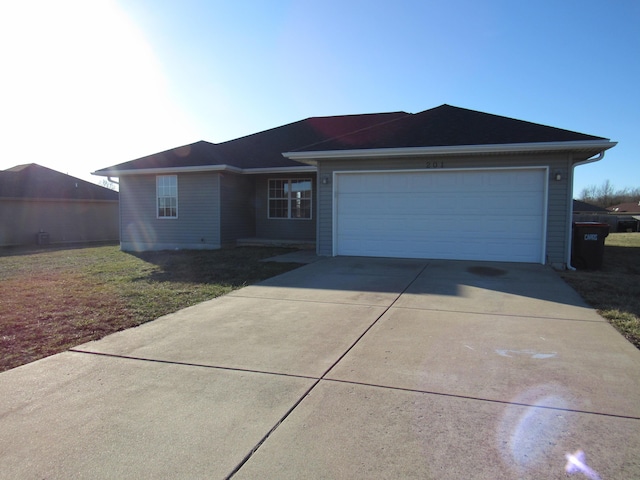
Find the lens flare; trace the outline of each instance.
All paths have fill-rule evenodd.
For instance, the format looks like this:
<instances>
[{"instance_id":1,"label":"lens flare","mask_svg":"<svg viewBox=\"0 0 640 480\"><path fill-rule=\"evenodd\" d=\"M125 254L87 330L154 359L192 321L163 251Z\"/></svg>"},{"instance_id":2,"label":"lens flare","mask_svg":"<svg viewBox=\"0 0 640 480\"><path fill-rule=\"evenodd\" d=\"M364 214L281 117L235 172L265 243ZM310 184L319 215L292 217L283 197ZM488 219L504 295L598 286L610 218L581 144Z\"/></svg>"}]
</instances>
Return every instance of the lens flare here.
<instances>
[{"instance_id":1,"label":"lens flare","mask_svg":"<svg viewBox=\"0 0 640 480\"><path fill-rule=\"evenodd\" d=\"M533 469L542 462L548 462L553 448L559 441L568 428L566 415L562 410L567 408L568 402L561 388L550 385L540 385L525 392L517 397L506 407L497 432L498 446L505 464L521 473Z\"/></svg>"},{"instance_id":2,"label":"lens flare","mask_svg":"<svg viewBox=\"0 0 640 480\"><path fill-rule=\"evenodd\" d=\"M585 476L591 480L602 480L598 473L589 467L586 462L586 455L582 450L578 450L573 454L566 454L565 457L567 461L565 468L566 473L570 474L577 473L581 473Z\"/></svg>"}]
</instances>

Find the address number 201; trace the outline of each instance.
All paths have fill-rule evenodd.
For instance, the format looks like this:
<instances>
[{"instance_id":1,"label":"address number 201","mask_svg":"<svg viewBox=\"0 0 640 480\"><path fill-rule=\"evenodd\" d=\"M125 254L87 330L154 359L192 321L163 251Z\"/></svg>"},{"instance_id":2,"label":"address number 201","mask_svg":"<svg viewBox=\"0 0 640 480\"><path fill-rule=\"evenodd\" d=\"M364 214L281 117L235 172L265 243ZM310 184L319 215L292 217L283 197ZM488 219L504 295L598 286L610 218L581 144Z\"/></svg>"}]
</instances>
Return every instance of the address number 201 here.
<instances>
[{"instance_id":1,"label":"address number 201","mask_svg":"<svg viewBox=\"0 0 640 480\"><path fill-rule=\"evenodd\" d=\"M444 168L444 162L438 162L436 161L432 162L428 161L427 163L426 161L426 168Z\"/></svg>"}]
</instances>

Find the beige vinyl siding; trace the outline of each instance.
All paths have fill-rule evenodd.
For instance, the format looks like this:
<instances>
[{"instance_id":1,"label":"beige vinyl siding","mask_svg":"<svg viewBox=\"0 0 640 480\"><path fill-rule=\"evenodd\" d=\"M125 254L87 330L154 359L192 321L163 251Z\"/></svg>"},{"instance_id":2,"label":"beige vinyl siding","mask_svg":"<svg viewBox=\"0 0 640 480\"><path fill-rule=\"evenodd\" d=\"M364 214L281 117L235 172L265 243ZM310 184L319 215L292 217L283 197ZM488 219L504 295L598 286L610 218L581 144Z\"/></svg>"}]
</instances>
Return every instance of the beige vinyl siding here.
<instances>
[{"instance_id":1,"label":"beige vinyl siding","mask_svg":"<svg viewBox=\"0 0 640 480\"><path fill-rule=\"evenodd\" d=\"M333 173L337 171L423 169L428 165L441 165L446 169L524 167L528 166L549 167L549 187L546 247L547 263L562 264L566 262L566 235L569 221L566 216L569 183L568 174L570 159L568 155L504 155L491 156L429 157L398 159L372 159L326 160L318 162L318 179L329 178L330 182L325 185L318 181L318 199L317 203L318 231L317 250L319 255L333 255ZM553 179L556 171L562 172L562 180L558 182Z\"/></svg>"},{"instance_id":2,"label":"beige vinyl siding","mask_svg":"<svg viewBox=\"0 0 640 480\"><path fill-rule=\"evenodd\" d=\"M121 246L123 250L133 251L175 249L214 249L220 247L219 174L215 172L190 174L178 174L178 218L157 218L156 175L135 175L120 177L121 227Z\"/></svg>"},{"instance_id":3,"label":"beige vinyl siding","mask_svg":"<svg viewBox=\"0 0 640 480\"><path fill-rule=\"evenodd\" d=\"M275 175L259 175L255 177L256 185L256 213L255 217L256 235L257 238L289 240L316 241L316 204L317 200L316 187L316 175L313 173L304 173L302 174ZM310 178L312 185L312 219L280 219L268 218L268 179L283 179Z\"/></svg>"},{"instance_id":4,"label":"beige vinyl siding","mask_svg":"<svg viewBox=\"0 0 640 480\"><path fill-rule=\"evenodd\" d=\"M117 241L119 237L118 224L118 201L58 200L0 199L0 246L23 245L32 245L36 243L36 234L41 231L49 233L49 243L56 244L82 242Z\"/></svg>"},{"instance_id":5,"label":"beige vinyl siding","mask_svg":"<svg viewBox=\"0 0 640 480\"><path fill-rule=\"evenodd\" d=\"M223 245L228 244L233 244L237 239L255 237L255 178L252 176L225 173L220 176L221 237L221 242Z\"/></svg>"}]
</instances>

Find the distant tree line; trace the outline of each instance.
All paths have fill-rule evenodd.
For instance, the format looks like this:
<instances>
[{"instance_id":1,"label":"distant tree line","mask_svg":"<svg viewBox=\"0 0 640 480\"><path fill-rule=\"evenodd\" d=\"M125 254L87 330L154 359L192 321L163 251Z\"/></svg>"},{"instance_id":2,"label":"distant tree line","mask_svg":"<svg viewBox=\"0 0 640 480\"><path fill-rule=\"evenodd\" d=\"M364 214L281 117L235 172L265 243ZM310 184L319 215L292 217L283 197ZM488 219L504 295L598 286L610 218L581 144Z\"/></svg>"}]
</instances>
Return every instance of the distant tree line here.
<instances>
[{"instance_id":1,"label":"distant tree line","mask_svg":"<svg viewBox=\"0 0 640 480\"><path fill-rule=\"evenodd\" d=\"M622 203L633 202L640 201L640 187L632 188L629 187L621 189L616 189L608 179L599 186L593 184L582 189L578 199L587 203L605 208Z\"/></svg>"}]
</instances>

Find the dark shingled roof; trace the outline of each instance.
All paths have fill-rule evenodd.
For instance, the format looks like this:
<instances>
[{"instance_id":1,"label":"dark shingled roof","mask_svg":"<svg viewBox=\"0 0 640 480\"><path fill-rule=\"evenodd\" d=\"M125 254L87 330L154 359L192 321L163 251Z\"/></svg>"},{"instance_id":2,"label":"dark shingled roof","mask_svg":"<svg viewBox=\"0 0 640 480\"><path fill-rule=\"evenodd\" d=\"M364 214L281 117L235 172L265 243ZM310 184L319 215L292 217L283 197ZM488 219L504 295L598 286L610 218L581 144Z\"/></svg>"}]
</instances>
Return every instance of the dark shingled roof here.
<instances>
[{"instance_id":1,"label":"dark shingled roof","mask_svg":"<svg viewBox=\"0 0 640 480\"><path fill-rule=\"evenodd\" d=\"M612 212L619 213L640 214L640 201L636 202L629 202L623 203L609 207L607 210Z\"/></svg>"},{"instance_id":2,"label":"dark shingled roof","mask_svg":"<svg viewBox=\"0 0 640 480\"><path fill-rule=\"evenodd\" d=\"M609 213L607 209L581 201L573 199L573 212L593 212L595 213L600 212L605 214Z\"/></svg>"},{"instance_id":3,"label":"dark shingled roof","mask_svg":"<svg viewBox=\"0 0 640 480\"><path fill-rule=\"evenodd\" d=\"M294 150L306 145L315 144L337 136L385 123L409 114L402 112L324 117L314 117L264 131L218 144L201 141L137 159L100 170L95 174L106 174L128 170L141 170L161 168L177 168L222 165L227 165L239 168L259 168L307 166L298 162L284 158L281 153Z\"/></svg>"},{"instance_id":4,"label":"dark shingled roof","mask_svg":"<svg viewBox=\"0 0 640 480\"><path fill-rule=\"evenodd\" d=\"M226 165L244 169L292 167L305 165L282 156L283 152L307 152L339 150L476 145L488 145L595 140L608 140L603 138L514 119L446 105L441 106L415 114L400 112L310 118L233 140L217 144L202 141L99 170L96 174L117 176L117 172L164 168L175 168Z\"/></svg>"},{"instance_id":5,"label":"dark shingled roof","mask_svg":"<svg viewBox=\"0 0 640 480\"><path fill-rule=\"evenodd\" d=\"M39 199L89 200L118 201L118 193L109 189L56 171L36 164L20 165L0 172L0 198Z\"/></svg>"},{"instance_id":6,"label":"dark shingled roof","mask_svg":"<svg viewBox=\"0 0 640 480\"><path fill-rule=\"evenodd\" d=\"M228 158L233 158L232 165L242 168L260 168L269 167L300 166L300 163L283 157L281 153L296 150L306 145L317 144L336 137L340 137L351 132L357 132L371 128L375 125L386 125L409 114L402 112L339 116L329 117L314 117L244 137L219 144L220 151Z\"/></svg>"},{"instance_id":7,"label":"dark shingled roof","mask_svg":"<svg viewBox=\"0 0 640 480\"><path fill-rule=\"evenodd\" d=\"M108 173L114 170L127 170L167 168L193 167L226 164L226 160L217 151L217 145L206 141L199 141L192 144L186 145L151 155L100 170L96 173Z\"/></svg>"},{"instance_id":8,"label":"dark shingled roof","mask_svg":"<svg viewBox=\"0 0 640 480\"><path fill-rule=\"evenodd\" d=\"M607 140L603 138L510 118L461 108L445 104L416 114L407 115L385 125L378 125L371 128L300 148L296 151L328 151L335 150L425 147L508 144L597 140Z\"/></svg>"}]
</instances>

